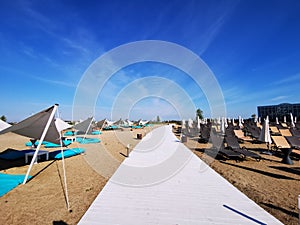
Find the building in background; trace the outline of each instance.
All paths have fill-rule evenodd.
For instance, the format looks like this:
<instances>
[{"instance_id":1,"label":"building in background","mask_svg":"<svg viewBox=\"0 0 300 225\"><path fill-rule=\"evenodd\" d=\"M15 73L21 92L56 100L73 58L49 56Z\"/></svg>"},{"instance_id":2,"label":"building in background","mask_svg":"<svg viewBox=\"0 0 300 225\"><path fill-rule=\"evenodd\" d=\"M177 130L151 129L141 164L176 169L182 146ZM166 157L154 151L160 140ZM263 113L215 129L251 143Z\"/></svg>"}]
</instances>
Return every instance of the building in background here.
<instances>
[{"instance_id":1,"label":"building in background","mask_svg":"<svg viewBox=\"0 0 300 225\"><path fill-rule=\"evenodd\" d=\"M300 105L299 103L295 104L283 103L282 104L276 105L263 106L259 106L257 107L258 113L258 117L265 118L266 118L267 115L271 121L275 121L276 117L278 117L279 121L283 121L284 116L286 116L287 121L290 121L290 113L292 113L295 118L295 116L300 119Z\"/></svg>"}]
</instances>

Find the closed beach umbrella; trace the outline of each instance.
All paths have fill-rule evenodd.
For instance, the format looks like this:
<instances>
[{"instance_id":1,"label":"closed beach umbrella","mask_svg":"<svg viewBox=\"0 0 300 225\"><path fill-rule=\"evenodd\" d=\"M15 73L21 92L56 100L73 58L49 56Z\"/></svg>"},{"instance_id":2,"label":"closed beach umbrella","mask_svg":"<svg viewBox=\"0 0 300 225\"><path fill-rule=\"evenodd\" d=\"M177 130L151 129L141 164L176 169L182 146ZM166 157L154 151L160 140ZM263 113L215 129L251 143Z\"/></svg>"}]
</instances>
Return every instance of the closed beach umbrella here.
<instances>
[{"instance_id":1,"label":"closed beach umbrella","mask_svg":"<svg viewBox=\"0 0 300 225\"><path fill-rule=\"evenodd\" d=\"M284 116L283 121L284 119L284 123L286 123L286 116Z\"/></svg>"},{"instance_id":2,"label":"closed beach umbrella","mask_svg":"<svg viewBox=\"0 0 300 225\"><path fill-rule=\"evenodd\" d=\"M294 123L297 123L297 117L295 115Z\"/></svg>"},{"instance_id":3,"label":"closed beach umbrella","mask_svg":"<svg viewBox=\"0 0 300 225\"><path fill-rule=\"evenodd\" d=\"M238 124L241 129L243 127L242 123L242 119L240 115L238 118L239 124Z\"/></svg>"},{"instance_id":4,"label":"closed beach umbrella","mask_svg":"<svg viewBox=\"0 0 300 225\"><path fill-rule=\"evenodd\" d=\"M267 115L267 118L266 118L262 127L261 132L259 137L259 141L264 142L268 144L271 144L272 143L269 127L269 119Z\"/></svg>"},{"instance_id":5,"label":"closed beach umbrella","mask_svg":"<svg viewBox=\"0 0 300 225\"><path fill-rule=\"evenodd\" d=\"M291 121L291 127L294 128L295 126L293 117L292 113L290 113Z\"/></svg>"},{"instance_id":6,"label":"closed beach umbrella","mask_svg":"<svg viewBox=\"0 0 300 225\"><path fill-rule=\"evenodd\" d=\"M182 120L182 122L181 129L183 133L186 128L185 125L185 120Z\"/></svg>"},{"instance_id":7,"label":"closed beach umbrella","mask_svg":"<svg viewBox=\"0 0 300 225\"><path fill-rule=\"evenodd\" d=\"M224 118L225 126L226 129L228 126L227 120L228 119Z\"/></svg>"},{"instance_id":8,"label":"closed beach umbrella","mask_svg":"<svg viewBox=\"0 0 300 225\"><path fill-rule=\"evenodd\" d=\"M221 129L220 129L222 134L226 133L225 132L225 119L226 118L222 117L221 124Z\"/></svg>"},{"instance_id":9,"label":"closed beach umbrella","mask_svg":"<svg viewBox=\"0 0 300 225\"><path fill-rule=\"evenodd\" d=\"M276 124L279 124L278 117L276 117Z\"/></svg>"}]
</instances>

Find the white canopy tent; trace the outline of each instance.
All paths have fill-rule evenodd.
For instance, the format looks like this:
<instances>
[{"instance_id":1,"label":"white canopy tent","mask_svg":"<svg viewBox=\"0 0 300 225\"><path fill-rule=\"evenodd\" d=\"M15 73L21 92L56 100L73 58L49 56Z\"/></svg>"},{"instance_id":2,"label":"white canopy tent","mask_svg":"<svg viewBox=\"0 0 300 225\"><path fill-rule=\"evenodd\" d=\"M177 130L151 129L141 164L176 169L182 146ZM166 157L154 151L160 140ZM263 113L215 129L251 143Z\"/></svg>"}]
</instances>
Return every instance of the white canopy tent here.
<instances>
[{"instance_id":1,"label":"white canopy tent","mask_svg":"<svg viewBox=\"0 0 300 225\"><path fill-rule=\"evenodd\" d=\"M147 124L148 123L150 122L147 120L139 120L138 123L138 125L142 125L143 126Z\"/></svg>"},{"instance_id":2,"label":"white canopy tent","mask_svg":"<svg viewBox=\"0 0 300 225\"><path fill-rule=\"evenodd\" d=\"M126 122L128 126L132 126L134 123L128 119L126 119L125 122Z\"/></svg>"}]
</instances>

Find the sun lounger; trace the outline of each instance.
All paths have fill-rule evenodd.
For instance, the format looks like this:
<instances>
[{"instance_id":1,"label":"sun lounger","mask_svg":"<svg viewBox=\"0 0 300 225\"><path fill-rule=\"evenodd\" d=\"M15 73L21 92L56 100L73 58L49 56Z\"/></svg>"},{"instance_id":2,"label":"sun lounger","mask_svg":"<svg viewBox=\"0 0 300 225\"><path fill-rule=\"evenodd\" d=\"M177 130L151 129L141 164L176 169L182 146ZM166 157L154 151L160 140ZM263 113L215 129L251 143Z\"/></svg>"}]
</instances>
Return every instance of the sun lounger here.
<instances>
[{"instance_id":1,"label":"sun lounger","mask_svg":"<svg viewBox=\"0 0 300 225\"><path fill-rule=\"evenodd\" d=\"M300 137L300 130L298 130L294 128L290 128L290 133L291 131L292 136Z\"/></svg>"},{"instance_id":2,"label":"sun lounger","mask_svg":"<svg viewBox=\"0 0 300 225\"><path fill-rule=\"evenodd\" d=\"M289 143L292 148L300 149L300 137L292 136L288 136L290 137L285 137Z\"/></svg>"},{"instance_id":3,"label":"sun lounger","mask_svg":"<svg viewBox=\"0 0 300 225\"><path fill-rule=\"evenodd\" d=\"M198 142L203 143L207 143L209 141L210 135L210 127L206 126L201 126L200 133L200 137L198 141Z\"/></svg>"},{"instance_id":4,"label":"sun lounger","mask_svg":"<svg viewBox=\"0 0 300 225\"><path fill-rule=\"evenodd\" d=\"M234 133L237 138L242 141L252 141L253 139L251 137L247 136L245 136L243 131L241 130L234 130Z\"/></svg>"},{"instance_id":5,"label":"sun lounger","mask_svg":"<svg viewBox=\"0 0 300 225\"><path fill-rule=\"evenodd\" d=\"M289 156L292 151L292 149L287 140L286 137L282 136L271 136L272 139L274 143L275 144L271 147L276 150L281 150L283 152L284 156L282 162L286 164L293 164L293 163Z\"/></svg>"},{"instance_id":6,"label":"sun lounger","mask_svg":"<svg viewBox=\"0 0 300 225\"><path fill-rule=\"evenodd\" d=\"M218 153L224 157L224 158L228 159L232 159L237 161L241 161L243 160L243 156L239 153L230 149L222 148L221 148Z\"/></svg>"},{"instance_id":7,"label":"sun lounger","mask_svg":"<svg viewBox=\"0 0 300 225\"><path fill-rule=\"evenodd\" d=\"M291 131L290 133L289 129L279 129L280 132L282 136L292 136Z\"/></svg>"},{"instance_id":8,"label":"sun lounger","mask_svg":"<svg viewBox=\"0 0 300 225\"><path fill-rule=\"evenodd\" d=\"M271 134L274 135L281 135L279 129L275 126L270 126Z\"/></svg>"},{"instance_id":9,"label":"sun lounger","mask_svg":"<svg viewBox=\"0 0 300 225\"><path fill-rule=\"evenodd\" d=\"M240 148L240 146L236 137L225 137L225 142L227 143L227 147L238 153L243 155L244 158L249 157L250 157L258 161L262 160L261 159L261 156L255 153L250 151L243 147L244 148Z\"/></svg>"},{"instance_id":10,"label":"sun lounger","mask_svg":"<svg viewBox=\"0 0 300 225\"><path fill-rule=\"evenodd\" d=\"M257 140L258 139L259 139L260 134L261 130L262 129L256 126L256 125L245 123L245 129L248 134L250 134L250 135L252 138Z\"/></svg>"},{"instance_id":11,"label":"sun lounger","mask_svg":"<svg viewBox=\"0 0 300 225\"><path fill-rule=\"evenodd\" d=\"M212 151L219 150L218 151L218 155L225 159L226 160L231 160L242 161L244 159L242 155L240 153L236 152L231 149L229 149L225 148L223 139L220 137L216 135L212 135L214 136L211 136L213 143ZM220 148L218 149L217 148L216 146L220 146Z\"/></svg>"}]
</instances>

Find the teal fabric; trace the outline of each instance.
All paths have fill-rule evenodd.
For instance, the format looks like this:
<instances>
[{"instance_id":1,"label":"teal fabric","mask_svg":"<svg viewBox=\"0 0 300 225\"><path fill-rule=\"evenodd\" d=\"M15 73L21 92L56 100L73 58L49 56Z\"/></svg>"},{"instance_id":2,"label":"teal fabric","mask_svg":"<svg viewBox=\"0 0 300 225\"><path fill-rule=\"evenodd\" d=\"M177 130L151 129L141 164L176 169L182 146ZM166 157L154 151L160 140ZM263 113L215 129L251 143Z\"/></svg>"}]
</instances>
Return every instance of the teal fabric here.
<instances>
[{"instance_id":1,"label":"teal fabric","mask_svg":"<svg viewBox=\"0 0 300 225\"><path fill-rule=\"evenodd\" d=\"M60 147L60 144L56 144L49 142L48 142L44 144L44 147L47 148L53 148ZM71 144L73 142L71 141L66 141L64 140L63 142L64 146L67 146Z\"/></svg>"},{"instance_id":2,"label":"teal fabric","mask_svg":"<svg viewBox=\"0 0 300 225\"><path fill-rule=\"evenodd\" d=\"M72 157L73 156L78 155L85 152L85 149L81 148L73 148L69 149L63 150L63 155L62 154L61 150L59 150L52 152L49 153L49 158L52 159L62 159L62 155L63 157L64 155L64 158Z\"/></svg>"},{"instance_id":3,"label":"teal fabric","mask_svg":"<svg viewBox=\"0 0 300 225\"><path fill-rule=\"evenodd\" d=\"M64 134L64 136L72 136L76 135L77 132L75 131L76 132L70 131L66 131Z\"/></svg>"},{"instance_id":4,"label":"teal fabric","mask_svg":"<svg viewBox=\"0 0 300 225\"><path fill-rule=\"evenodd\" d=\"M25 145L25 146L30 147L32 146L32 142L28 141L30 142L26 142ZM48 143L50 142L43 141L42 143L43 145ZM35 143L36 147L39 143L39 141L36 141Z\"/></svg>"},{"instance_id":5,"label":"teal fabric","mask_svg":"<svg viewBox=\"0 0 300 225\"><path fill-rule=\"evenodd\" d=\"M60 144L51 143L51 142L43 141L42 144L43 145L45 146L43 147L50 148L60 147ZM64 139L63 144L64 142L64 146L67 146L71 144L73 142L69 141L65 141ZM28 142L24 144L29 147L33 145L32 144L31 142ZM36 146L37 146L39 142L37 141L35 142Z\"/></svg>"},{"instance_id":6,"label":"teal fabric","mask_svg":"<svg viewBox=\"0 0 300 225\"><path fill-rule=\"evenodd\" d=\"M8 174L0 173L0 197L1 197L16 187L24 181L25 175L18 175ZM27 178L29 179L32 177L30 176Z\"/></svg>"},{"instance_id":7,"label":"teal fabric","mask_svg":"<svg viewBox=\"0 0 300 225\"><path fill-rule=\"evenodd\" d=\"M90 138L76 137L76 142L81 143L79 144L84 144L97 143L101 142L100 139L96 138Z\"/></svg>"},{"instance_id":8,"label":"teal fabric","mask_svg":"<svg viewBox=\"0 0 300 225\"><path fill-rule=\"evenodd\" d=\"M100 131L92 131L92 135L99 135L103 133Z\"/></svg>"}]
</instances>

